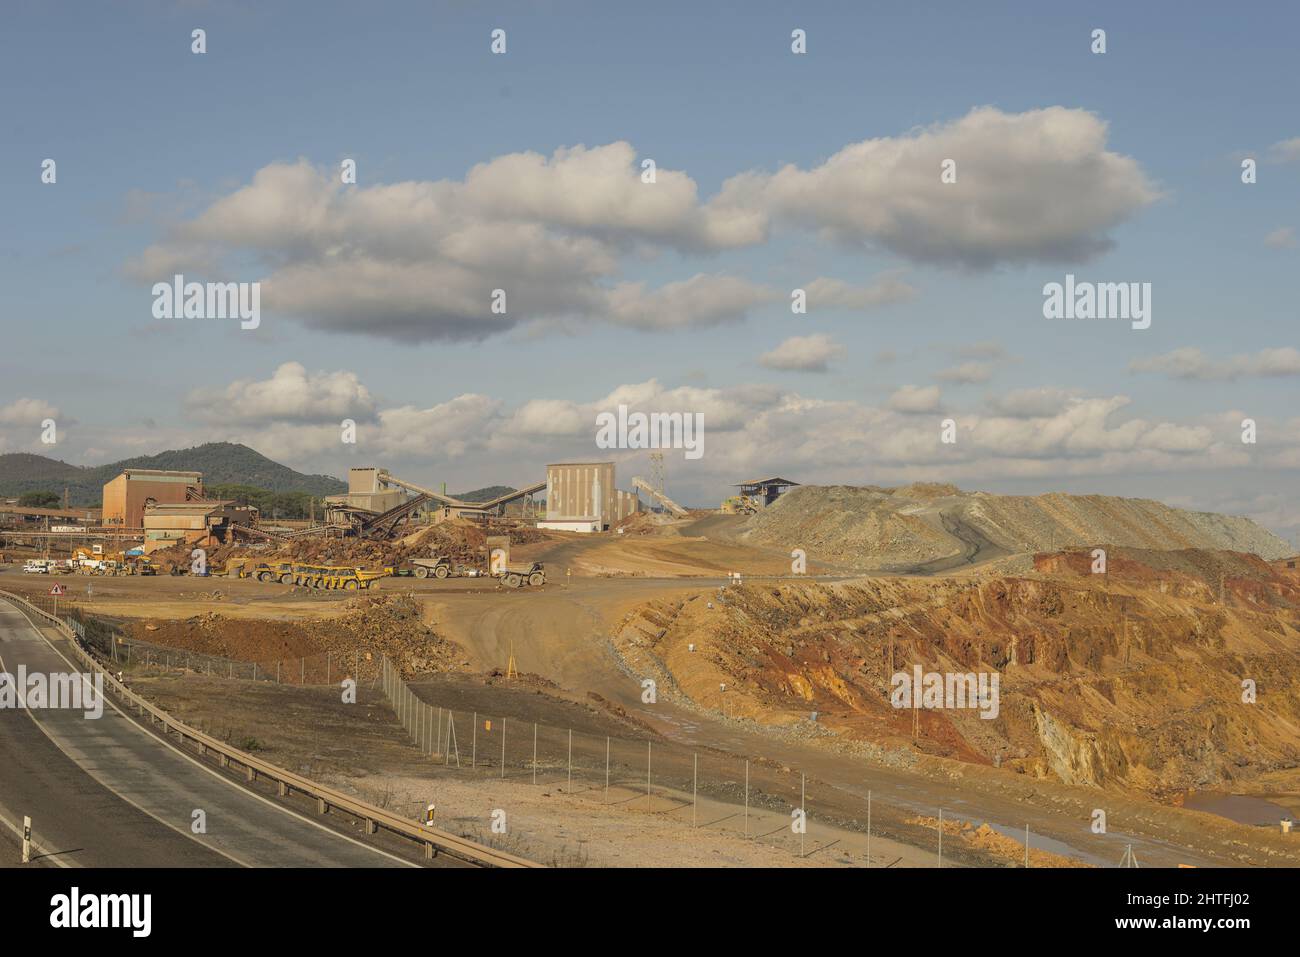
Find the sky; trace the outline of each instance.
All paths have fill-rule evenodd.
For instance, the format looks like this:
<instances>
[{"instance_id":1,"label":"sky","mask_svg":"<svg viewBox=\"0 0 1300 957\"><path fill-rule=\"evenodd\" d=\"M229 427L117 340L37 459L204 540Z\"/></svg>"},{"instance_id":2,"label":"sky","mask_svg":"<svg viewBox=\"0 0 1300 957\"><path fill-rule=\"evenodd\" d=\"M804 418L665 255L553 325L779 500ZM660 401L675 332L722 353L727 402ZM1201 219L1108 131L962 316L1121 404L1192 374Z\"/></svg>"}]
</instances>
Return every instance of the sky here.
<instances>
[{"instance_id":1,"label":"sky","mask_svg":"<svg viewBox=\"0 0 1300 957\"><path fill-rule=\"evenodd\" d=\"M288 466L341 476L358 464L454 489L533 483L547 461L616 460L621 487L650 467L644 449L598 447L596 416L618 409L704 415L703 455L665 452L668 492L692 505L716 504L736 482L773 473L801 482L892 485L926 480L997 492L1067 491L1153 497L1182 506L1246 514L1290 538L1300 530L1294 491L1300 461L1295 276L1300 247L1300 143L1292 49L1300 12L1279 3L1245 12L1214 4L724 3L36 3L10 2L0 38L0 452L29 451L84 465L218 440L243 442ZM256 329L227 318L157 318L154 287L180 273L187 281L257 283L261 308ZM1150 321L1046 318L1045 286L1067 279L1149 289Z\"/></svg>"}]
</instances>

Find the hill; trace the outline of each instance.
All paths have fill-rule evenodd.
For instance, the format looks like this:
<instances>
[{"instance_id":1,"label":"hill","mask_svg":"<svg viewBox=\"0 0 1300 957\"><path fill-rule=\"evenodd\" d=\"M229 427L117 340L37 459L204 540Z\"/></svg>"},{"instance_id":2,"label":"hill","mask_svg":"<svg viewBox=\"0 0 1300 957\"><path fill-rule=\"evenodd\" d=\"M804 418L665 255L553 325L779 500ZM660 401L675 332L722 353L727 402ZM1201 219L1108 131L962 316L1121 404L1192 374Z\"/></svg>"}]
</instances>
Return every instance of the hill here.
<instances>
[{"instance_id":1,"label":"hill","mask_svg":"<svg viewBox=\"0 0 1300 957\"><path fill-rule=\"evenodd\" d=\"M153 455L139 456L99 466L83 467L28 453L0 454L0 496L13 497L29 491L48 490L60 493L67 487L73 505L96 505L101 501L103 485L126 468L177 470L190 469L203 473L206 485L247 485L274 492L302 492L318 496L346 492L346 483L330 476L303 474L265 457L247 446L224 442L206 444L183 450L168 450Z\"/></svg>"},{"instance_id":2,"label":"hill","mask_svg":"<svg viewBox=\"0 0 1300 957\"><path fill-rule=\"evenodd\" d=\"M465 493L453 494L452 497L464 502L487 502L501 496L515 491L514 487L504 486L489 486Z\"/></svg>"},{"instance_id":3,"label":"hill","mask_svg":"<svg viewBox=\"0 0 1300 957\"><path fill-rule=\"evenodd\" d=\"M804 549L809 558L870 570L937 571L988 558L1073 547L1116 546L1164 551L1180 549L1217 549L1253 553L1270 560L1292 554L1287 543L1246 518L1174 508L1153 500L1056 493L1037 496L1011 496L963 492L951 486L919 485L896 488L837 486L805 486L794 488L745 523L742 538L755 544Z\"/></svg>"}]
</instances>

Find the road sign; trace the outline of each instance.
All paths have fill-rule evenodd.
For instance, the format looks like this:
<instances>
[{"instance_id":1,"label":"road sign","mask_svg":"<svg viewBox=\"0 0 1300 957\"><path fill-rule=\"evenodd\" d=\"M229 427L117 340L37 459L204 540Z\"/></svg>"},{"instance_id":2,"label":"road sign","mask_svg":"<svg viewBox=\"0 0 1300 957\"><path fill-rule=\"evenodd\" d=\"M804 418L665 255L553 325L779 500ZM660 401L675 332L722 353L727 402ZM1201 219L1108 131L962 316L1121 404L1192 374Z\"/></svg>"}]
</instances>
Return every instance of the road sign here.
<instances>
[{"instance_id":1,"label":"road sign","mask_svg":"<svg viewBox=\"0 0 1300 957\"><path fill-rule=\"evenodd\" d=\"M50 588L49 594L54 596L63 595L66 593L65 587L60 583L56 583Z\"/></svg>"}]
</instances>

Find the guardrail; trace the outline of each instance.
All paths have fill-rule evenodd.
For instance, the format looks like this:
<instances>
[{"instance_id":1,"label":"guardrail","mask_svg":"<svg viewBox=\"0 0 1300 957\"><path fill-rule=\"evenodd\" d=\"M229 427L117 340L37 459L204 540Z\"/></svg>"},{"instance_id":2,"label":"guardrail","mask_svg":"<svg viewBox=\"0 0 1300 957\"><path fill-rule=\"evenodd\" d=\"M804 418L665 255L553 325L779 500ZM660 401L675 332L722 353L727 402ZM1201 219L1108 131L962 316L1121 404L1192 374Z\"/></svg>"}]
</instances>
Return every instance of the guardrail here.
<instances>
[{"instance_id":1,"label":"guardrail","mask_svg":"<svg viewBox=\"0 0 1300 957\"><path fill-rule=\"evenodd\" d=\"M248 782L253 783L259 775L277 783L279 795L284 797L295 791L315 799L318 813L324 814L333 807L364 821L366 834L374 834L380 828L424 846L426 859L432 859L438 851L484 867L541 867L536 863L438 829L424 826L315 782L246 753L185 724L130 690L83 648L72 629L63 621L35 606L19 595L0 590L0 595L30 616L35 615L51 624L70 640L72 648L92 672L102 674L105 684L143 716L147 715L152 723L162 725L164 735L170 732L195 743L201 755L211 752L218 756L222 767L229 768L232 763L244 768Z\"/></svg>"}]
</instances>

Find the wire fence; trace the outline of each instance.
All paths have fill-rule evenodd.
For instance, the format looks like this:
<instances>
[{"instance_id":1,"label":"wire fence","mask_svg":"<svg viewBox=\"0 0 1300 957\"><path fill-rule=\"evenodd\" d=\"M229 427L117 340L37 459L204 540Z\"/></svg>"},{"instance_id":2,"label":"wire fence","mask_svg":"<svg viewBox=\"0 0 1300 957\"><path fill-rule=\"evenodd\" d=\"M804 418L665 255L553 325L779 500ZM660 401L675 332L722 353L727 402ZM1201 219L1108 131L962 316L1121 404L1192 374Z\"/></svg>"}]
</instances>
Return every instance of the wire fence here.
<instances>
[{"instance_id":1,"label":"wire fence","mask_svg":"<svg viewBox=\"0 0 1300 957\"><path fill-rule=\"evenodd\" d=\"M809 796L805 776L773 762L741 758L714 749L693 749L654 737L638 740L589 733L428 702L415 692L388 658L382 658L380 686L412 744L434 764L505 781L543 786L609 806L647 812L692 828L709 828L783 847L800 856L846 852L824 827L821 835L809 830ZM892 862L872 855L870 808L863 820L836 818L835 827L861 831L866 843L865 853L857 852L859 862L878 866Z\"/></svg>"},{"instance_id":2,"label":"wire fence","mask_svg":"<svg viewBox=\"0 0 1300 957\"><path fill-rule=\"evenodd\" d=\"M180 668L208 676L306 686L333 686L350 677L359 684L377 679L380 671L379 656L372 650L360 649L344 654L328 652L308 656L271 658L249 661L177 649L115 634L110 643L101 649L112 662L129 666Z\"/></svg>"},{"instance_id":3,"label":"wire fence","mask_svg":"<svg viewBox=\"0 0 1300 957\"><path fill-rule=\"evenodd\" d=\"M650 735L643 740L584 732L427 701L414 691L390 659L373 649L251 661L187 651L130 638L74 608L63 619L105 659L125 666L177 668L212 677L269 682L307 687L335 687L345 679L380 687L413 745L434 764L483 777L543 786L603 804L657 815L691 828L712 828L782 847L801 857L848 853L840 844L844 833L858 832L866 844L855 852L865 866L892 866L900 860L872 848L872 838L882 836L879 815L873 825L872 795L840 794L813 828L813 805L819 795L810 793L806 776L773 760L741 758L728 751L706 747L693 748ZM935 862L943 867L944 812L936 807ZM915 846L915 828L897 829L898 807L888 837ZM1031 866L1029 832L1024 831L1024 866ZM949 816L948 829L957 823Z\"/></svg>"}]
</instances>

